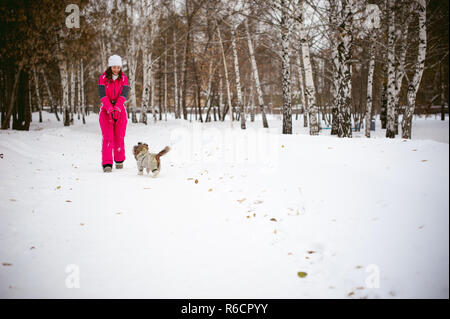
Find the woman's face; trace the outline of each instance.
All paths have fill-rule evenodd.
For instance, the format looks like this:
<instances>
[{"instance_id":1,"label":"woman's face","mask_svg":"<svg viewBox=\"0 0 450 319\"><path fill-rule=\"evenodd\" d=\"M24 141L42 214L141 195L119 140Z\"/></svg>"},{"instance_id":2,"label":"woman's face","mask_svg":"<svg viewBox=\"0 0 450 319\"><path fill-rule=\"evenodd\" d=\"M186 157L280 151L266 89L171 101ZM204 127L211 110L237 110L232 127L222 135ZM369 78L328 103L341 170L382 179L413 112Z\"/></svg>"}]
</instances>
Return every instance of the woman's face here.
<instances>
[{"instance_id":1,"label":"woman's face","mask_svg":"<svg viewBox=\"0 0 450 319\"><path fill-rule=\"evenodd\" d=\"M119 72L121 68L120 66L112 66L111 69L114 75L117 75Z\"/></svg>"}]
</instances>

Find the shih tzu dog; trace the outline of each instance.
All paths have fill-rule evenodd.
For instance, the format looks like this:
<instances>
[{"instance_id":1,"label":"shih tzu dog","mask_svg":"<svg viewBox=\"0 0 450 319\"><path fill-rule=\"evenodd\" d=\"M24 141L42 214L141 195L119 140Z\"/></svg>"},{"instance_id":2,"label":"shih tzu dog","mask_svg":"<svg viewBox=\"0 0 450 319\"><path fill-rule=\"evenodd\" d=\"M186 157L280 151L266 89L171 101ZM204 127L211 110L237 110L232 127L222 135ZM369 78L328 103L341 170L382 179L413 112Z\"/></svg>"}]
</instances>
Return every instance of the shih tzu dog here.
<instances>
[{"instance_id":1,"label":"shih tzu dog","mask_svg":"<svg viewBox=\"0 0 450 319\"><path fill-rule=\"evenodd\" d=\"M169 152L170 148L171 147L167 146L157 154L149 152L148 144L140 142L133 147L133 153L137 162L138 170L138 175L142 175L145 167L148 175L150 171L154 174L152 177L156 177L159 173L161 168L160 157L164 155Z\"/></svg>"}]
</instances>

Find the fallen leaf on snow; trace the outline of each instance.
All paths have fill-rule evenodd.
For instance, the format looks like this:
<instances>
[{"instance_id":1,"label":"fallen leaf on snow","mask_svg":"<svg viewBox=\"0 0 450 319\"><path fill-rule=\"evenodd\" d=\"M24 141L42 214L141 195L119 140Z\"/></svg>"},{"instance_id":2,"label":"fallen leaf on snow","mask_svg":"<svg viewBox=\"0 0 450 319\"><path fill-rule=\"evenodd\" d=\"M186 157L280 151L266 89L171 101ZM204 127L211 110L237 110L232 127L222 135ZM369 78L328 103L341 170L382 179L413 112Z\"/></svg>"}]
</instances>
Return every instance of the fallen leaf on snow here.
<instances>
[{"instance_id":1,"label":"fallen leaf on snow","mask_svg":"<svg viewBox=\"0 0 450 319\"><path fill-rule=\"evenodd\" d=\"M238 200L240 199L236 200L240 203L241 203L246 200L246 198L241 198L243 199Z\"/></svg>"},{"instance_id":2,"label":"fallen leaf on snow","mask_svg":"<svg viewBox=\"0 0 450 319\"><path fill-rule=\"evenodd\" d=\"M2 263L3 266L12 266L12 264L10 263Z\"/></svg>"},{"instance_id":3,"label":"fallen leaf on snow","mask_svg":"<svg viewBox=\"0 0 450 319\"><path fill-rule=\"evenodd\" d=\"M301 271L296 274L301 278L303 278L307 276L307 274L308 273L304 272Z\"/></svg>"},{"instance_id":4,"label":"fallen leaf on snow","mask_svg":"<svg viewBox=\"0 0 450 319\"><path fill-rule=\"evenodd\" d=\"M276 222L278 221L274 218L271 218L270 221L272 221Z\"/></svg>"}]
</instances>

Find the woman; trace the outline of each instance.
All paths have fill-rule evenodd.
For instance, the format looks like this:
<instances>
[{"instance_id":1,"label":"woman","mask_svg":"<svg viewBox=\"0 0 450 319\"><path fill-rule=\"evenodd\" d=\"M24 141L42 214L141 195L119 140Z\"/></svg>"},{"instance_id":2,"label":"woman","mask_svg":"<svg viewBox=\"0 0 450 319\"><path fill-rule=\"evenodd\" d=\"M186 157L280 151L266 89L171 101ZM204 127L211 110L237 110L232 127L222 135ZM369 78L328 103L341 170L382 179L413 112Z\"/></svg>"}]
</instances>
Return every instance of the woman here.
<instances>
[{"instance_id":1,"label":"woman","mask_svg":"<svg viewBox=\"0 0 450 319\"><path fill-rule=\"evenodd\" d=\"M123 74L121 69L122 65L122 60L120 56L116 55L111 55L108 61L108 68L100 77L98 83L98 90L101 101L99 116L99 121L101 128L103 138L102 143L102 164L104 172L112 172L113 154L116 165L116 169L122 169L125 158L125 153L124 140L127 123L127 114L124 105L128 97L129 89L129 83L127 77Z\"/></svg>"}]
</instances>

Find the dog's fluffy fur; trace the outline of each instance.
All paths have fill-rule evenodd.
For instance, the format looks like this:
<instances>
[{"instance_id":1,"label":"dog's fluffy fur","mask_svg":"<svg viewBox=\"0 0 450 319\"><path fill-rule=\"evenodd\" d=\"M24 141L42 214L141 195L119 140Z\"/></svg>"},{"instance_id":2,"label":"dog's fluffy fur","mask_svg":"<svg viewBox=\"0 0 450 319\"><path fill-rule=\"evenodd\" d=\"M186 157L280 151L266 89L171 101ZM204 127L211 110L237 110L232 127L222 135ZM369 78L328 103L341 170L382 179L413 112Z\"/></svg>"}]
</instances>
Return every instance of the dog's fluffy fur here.
<instances>
[{"instance_id":1,"label":"dog's fluffy fur","mask_svg":"<svg viewBox=\"0 0 450 319\"><path fill-rule=\"evenodd\" d=\"M157 154L149 152L148 144L140 142L138 144L133 147L133 153L137 162L138 170L138 175L143 175L143 170L145 167L148 175L150 171L153 173L153 177L156 177L159 173L161 168L160 157L166 154L171 149L167 146Z\"/></svg>"}]
</instances>

